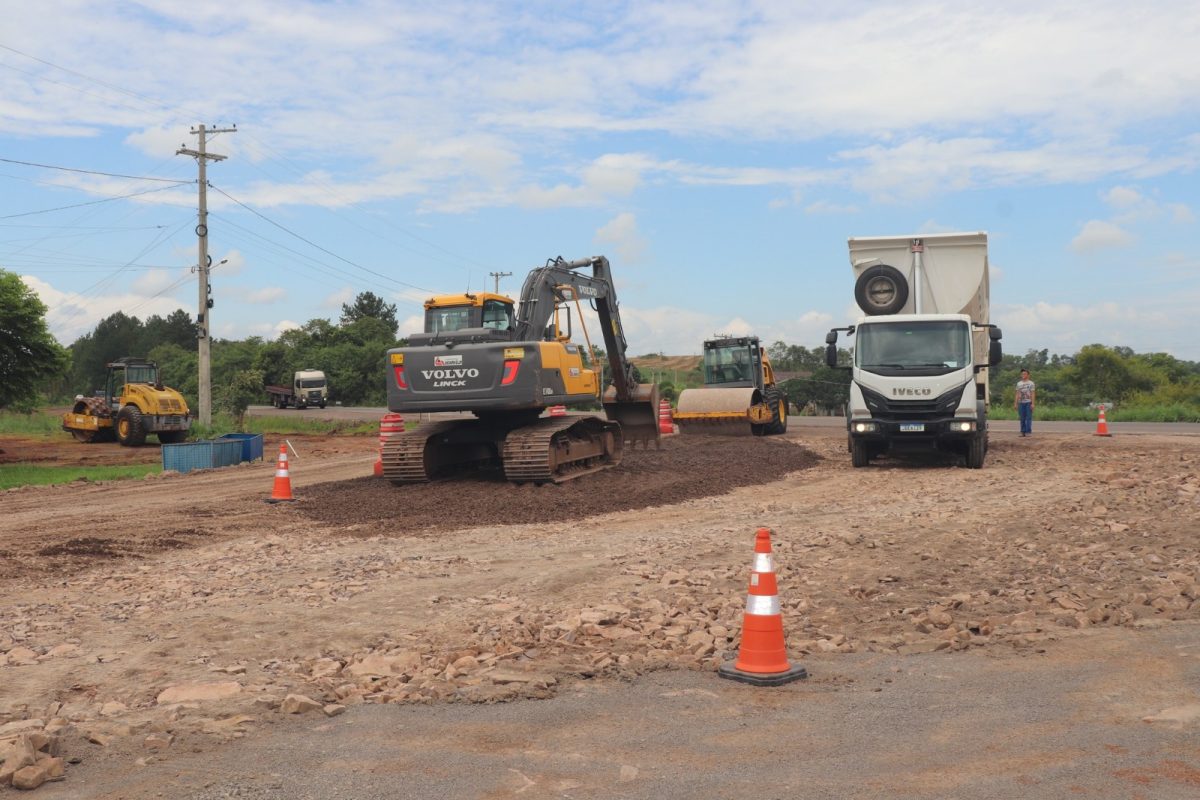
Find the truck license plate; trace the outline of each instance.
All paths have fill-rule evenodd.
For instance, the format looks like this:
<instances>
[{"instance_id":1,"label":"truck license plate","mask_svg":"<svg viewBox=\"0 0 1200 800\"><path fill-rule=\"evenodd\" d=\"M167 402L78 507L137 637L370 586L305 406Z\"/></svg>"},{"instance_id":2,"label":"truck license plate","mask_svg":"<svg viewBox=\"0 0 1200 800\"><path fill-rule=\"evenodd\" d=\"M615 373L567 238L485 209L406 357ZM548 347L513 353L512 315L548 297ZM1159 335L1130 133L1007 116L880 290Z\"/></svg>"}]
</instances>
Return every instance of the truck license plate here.
<instances>
[{"instance_id":1,"label":"truck license plate","mask_svg":"<svg viewBox=\"0 0 1200 800\"><path fill-rule=\"evenodd\" d=\"M899 427L901 432L922 432L926 429L923 423L902 423Z\"/></svg>"}]
</instances>

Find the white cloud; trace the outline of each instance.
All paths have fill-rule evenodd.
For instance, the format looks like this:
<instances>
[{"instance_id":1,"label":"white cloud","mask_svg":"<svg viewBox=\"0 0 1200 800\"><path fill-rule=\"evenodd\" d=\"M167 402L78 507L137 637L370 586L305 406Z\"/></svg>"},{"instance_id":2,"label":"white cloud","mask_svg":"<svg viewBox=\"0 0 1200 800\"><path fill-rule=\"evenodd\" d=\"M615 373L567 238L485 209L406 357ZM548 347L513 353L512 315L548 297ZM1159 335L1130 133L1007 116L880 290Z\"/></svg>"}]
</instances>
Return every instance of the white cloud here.
<instances>
[{"instance_id":1,"label":"white cloud","mask_svg":"<svg viewBox=\"0 0 1200 800\"><path fill-rule=\"evenodd\" d=\"M805 213L812 214L853 214L857 213L861 210L857 205L851 204L837 204L822 200L811 203L804 208Z\"/></svg>"},{"instance_id":2,"label":"white cloud","mask_svg":"<svg viewBox=\"0 0 1200 800\"><path fill-rule=\"evenodd\" d=\"M593 241L600 246L611 245L620 263L629 264L637 263L646 249L646 239L639 233L634 213L622 212L597 230Z\"/></svg>"},{"instance_id":3,"label":"white cloud","mask_svg":"<svg viewBox=\"0 0 1200 800\"><path fill-rule=\"evenodd\" d=\"M268 304L276 302L282 299L287 295L287 291L281 287L265 287L259 289L241 293L236 297L239 301L251 304Z\"/></svg>"},{"instance_id":4,"label":"white cloud","mask_svg":"<svg viewBox=\"0 0 1200 800\"><path fill-rule=\"evenodd\" d=\"M1195 217L1189 206L1181 203L1174 203L1167 206L1171 213L1172 222L1180 224L1189 224L1195 221Z\"/></svg>"},{"instance_id":5,"label":"white cloud","mask_svg":"<svg viewBox=\"0 0 1200 800\"><path fill-rule=\"evenodd\" d=\"M22 281L33 290L47 307L46 323L51 332L59 342L65 345L92 331L101 320L119 311L143 320L152 315L166 316L180 308L195 308L195 288L180 274L173 275L165 270L153 270L136 279L125 284L127 291L111 291L115 281L98 287L111 293L100 294L63 292L35 276L21 275ZM191 302L182 302L176 295L186 295Z\"/></svg>"},{"instance_id":6,"label":"white cloud","mask_svg":"<svg viewBox=\"0 0 1200 800\"><path fill-rule=\"evenodd\" d=\"M303 326L295 321L285 319L280 321L273 326L273 331L276 337L280 334L286 331L295 329L299 329Z\"/></svg>"},{"instance_id":7,"label":"white cloud","mask_svg":"<svg viewBox=\"0 0 1200 800\"><path fill-rule=\"evenodd\" d=\"M339 312L342 305L350 303L354 298L356 293L352 287L347 285L326 296L322 302L322 306L338 310Z\"/></svg>"},{"instance_id":8,"label":"white cloud","mask_svg":"<svg viewBox=\"0 0 1200 800\"><path fill-rule=\"evenodd\" d=\"M1072 240L1070 244L1071 249L1079 253L1087 253L1099 250L1128 247L1133 244L1134 238L1130 233L1113 223L1100 220L1090 220L1083 225L1081 230Z\"/></svg>"}]
</instances>

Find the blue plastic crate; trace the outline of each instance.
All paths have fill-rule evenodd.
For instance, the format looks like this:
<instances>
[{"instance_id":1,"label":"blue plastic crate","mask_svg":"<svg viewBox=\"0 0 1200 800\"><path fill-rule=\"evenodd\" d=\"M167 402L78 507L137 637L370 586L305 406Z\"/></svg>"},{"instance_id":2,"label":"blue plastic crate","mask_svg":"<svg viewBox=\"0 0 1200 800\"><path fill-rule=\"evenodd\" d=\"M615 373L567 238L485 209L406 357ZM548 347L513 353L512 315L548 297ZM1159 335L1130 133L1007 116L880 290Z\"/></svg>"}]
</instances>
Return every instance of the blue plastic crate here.
<instances>
[{"instance_id":1,"label":"blue plastic crate","mask_svg":"<svg viewBox=\"0 0 1200 800\"><path fill-rule=\"evenodd\" d=\"M243 445L240 440L216 441L209 440L178 444L166 444L162 446L163 470L173 470L184 473L197 469L207 469L232 465L240 463Z\"/></svg>"},{"instance_id":2,"label":"blue plastic crate","mask_svg":"<svg viewBox=\"0 0 1200 800\"><path fill-rule=\"evenodd\" d=\"M246 462L264 459L264 439L263 434L237 433L230 433L220 436L219 440L236 440L241 442L241 460Z\"/></svg>"}]
</instances>

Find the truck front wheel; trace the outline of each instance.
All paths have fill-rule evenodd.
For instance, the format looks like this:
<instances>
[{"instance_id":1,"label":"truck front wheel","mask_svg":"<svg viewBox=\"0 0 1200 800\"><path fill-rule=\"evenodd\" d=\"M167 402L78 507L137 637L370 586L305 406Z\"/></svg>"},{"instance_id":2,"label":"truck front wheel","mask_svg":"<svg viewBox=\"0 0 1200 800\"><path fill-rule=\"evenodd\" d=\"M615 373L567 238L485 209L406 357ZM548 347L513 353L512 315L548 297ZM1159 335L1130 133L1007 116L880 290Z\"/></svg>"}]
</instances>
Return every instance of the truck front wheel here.
<instances>
[{"instance_id":1,"label":"truck front wheel","mask_svg":"<svg viewBox=\"0 0 1200 800\"><path fill-rule=\"evenodd\" d=\"M984 462L986 450L986 442L983 435L981 434L973 437L969 440L966 456L966 467L976 469L982 468Z\"/></svg>"},{"instance_id":2,"label":"truck front wheel","mask_svg":"<svg viewBox=\"0 0 1200 800\"><path fill-rule=\"evenodd\" d=\"M851 445L852 465L856 468L860 468L868 466L870 459L870 452L867 442L859 439L851 439Z\"/></svg>"}]
</instances>

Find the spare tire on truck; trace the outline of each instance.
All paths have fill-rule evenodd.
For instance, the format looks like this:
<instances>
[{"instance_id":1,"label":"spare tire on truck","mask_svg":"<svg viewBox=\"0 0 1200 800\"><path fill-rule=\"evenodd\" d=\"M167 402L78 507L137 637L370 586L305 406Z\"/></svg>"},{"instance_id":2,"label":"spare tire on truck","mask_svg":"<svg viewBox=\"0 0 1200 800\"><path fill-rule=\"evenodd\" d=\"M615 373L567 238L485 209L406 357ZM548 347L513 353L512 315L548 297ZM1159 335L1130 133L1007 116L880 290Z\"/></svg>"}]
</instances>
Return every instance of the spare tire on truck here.
<instances>
[{"instance_id":1,"label":"spare tire on truck","mask_svg":"<svg viewBox=\"0 0 1200 800\"><path fill-rule=\"evenodd\" d=\"M902 273L895 268L884 264L877 264L863 271L855 283L855 298L860 308L869 316L897 314L907 303L909 292L908 282Z\"/></svg>"}]
</instances>

